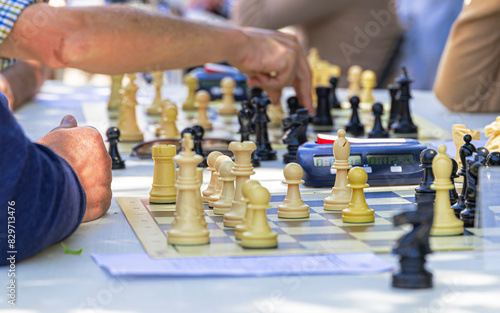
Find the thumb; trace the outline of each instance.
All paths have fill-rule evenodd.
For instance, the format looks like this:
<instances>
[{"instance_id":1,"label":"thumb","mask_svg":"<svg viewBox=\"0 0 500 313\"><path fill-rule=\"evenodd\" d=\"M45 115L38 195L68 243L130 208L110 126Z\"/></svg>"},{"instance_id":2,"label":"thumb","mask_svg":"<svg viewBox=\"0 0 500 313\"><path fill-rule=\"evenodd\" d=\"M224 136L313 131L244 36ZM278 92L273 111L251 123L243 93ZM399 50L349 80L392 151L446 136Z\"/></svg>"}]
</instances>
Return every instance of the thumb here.
<instances>
[{"instance_id":1,"label":"thumb","mask_svg":"<svg viewBox=\"0 0 500 313\"><path fill-rule=\"evenodd\" d=\"M52 131L64 128L70 128L77 127L77 122L74 116L70 115L65 115L61 121L60 125L52 130Z\"/></svg>"}]
</instances>

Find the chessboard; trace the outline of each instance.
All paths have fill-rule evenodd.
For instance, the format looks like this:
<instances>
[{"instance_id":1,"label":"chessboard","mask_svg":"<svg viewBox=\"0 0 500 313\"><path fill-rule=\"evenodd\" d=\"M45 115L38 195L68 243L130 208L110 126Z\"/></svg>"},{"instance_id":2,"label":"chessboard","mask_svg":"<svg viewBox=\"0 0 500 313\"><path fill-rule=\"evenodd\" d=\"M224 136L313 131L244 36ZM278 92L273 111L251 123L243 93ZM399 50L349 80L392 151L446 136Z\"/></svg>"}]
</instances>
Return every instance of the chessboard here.
<instances>
[{"instance_id":1,"label":"chessboard","mask_svg":"<svg viewBox=\"0 0 500 313\"><path fill-rule=\"evenodd\" d=\"M361 252L390 253L396 240L408 229L408 224L402 227L393 225L392 217L399 212L414 209L414 187L403 186L399 187L373 187L365 190L366 201L371 208L375 210L375 221L371 223L356 224L343 222L341 218L342 212L327 212L323 210L323 200L331 191L326 189L302 190L303 201L310 206L310 217L306 219L285 219L277 217L277 207L285 198L285 194L273 194L271 198L271 209L267 210L269 224L274 231L278 233L278 249L245 249L240 246L234 235L234 228L223 227L223 215L216 215L205 204L205 216L210 233L210 244L195 246L175 246L167 244L167 233L174 219L175 205L161 205L149 204L148 198L120 197L117 201L146 252L153 258L183 257L285 255ZM467 228L462 236L430 237L432 251L467 250L479 249L483 246L500 245L481 236L482 229Z\"/></svg>"}]
</instances>

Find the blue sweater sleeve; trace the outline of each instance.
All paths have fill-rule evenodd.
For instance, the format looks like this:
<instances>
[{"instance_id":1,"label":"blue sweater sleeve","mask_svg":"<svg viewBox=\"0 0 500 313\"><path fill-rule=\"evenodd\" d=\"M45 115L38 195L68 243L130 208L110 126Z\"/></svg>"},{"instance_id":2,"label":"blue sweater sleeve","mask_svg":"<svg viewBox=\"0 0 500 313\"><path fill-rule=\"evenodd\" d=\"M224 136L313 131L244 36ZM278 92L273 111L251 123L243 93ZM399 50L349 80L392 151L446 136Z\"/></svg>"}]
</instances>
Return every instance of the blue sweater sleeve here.
<instances>
[{"instance_id":1,"label":"blue sweater sleeve","mask_svg":"<svg viewBox=\"0 0 500 313\"><path fill-rule=\"evenodd\" d=\"M81 222L85 213L86 201L85 193L76 174L68 163L45 146L39 145L31 142L27 139L8 108L7 98L0 92L0 265L8 264L9 251L16 251L16 261L22 260L40 252L49 246L66 238L72 234ZM8 233L9 228L14 230L14 233ZM9 245L15 241L14 246Z\"/></svg>"}]
</instances>

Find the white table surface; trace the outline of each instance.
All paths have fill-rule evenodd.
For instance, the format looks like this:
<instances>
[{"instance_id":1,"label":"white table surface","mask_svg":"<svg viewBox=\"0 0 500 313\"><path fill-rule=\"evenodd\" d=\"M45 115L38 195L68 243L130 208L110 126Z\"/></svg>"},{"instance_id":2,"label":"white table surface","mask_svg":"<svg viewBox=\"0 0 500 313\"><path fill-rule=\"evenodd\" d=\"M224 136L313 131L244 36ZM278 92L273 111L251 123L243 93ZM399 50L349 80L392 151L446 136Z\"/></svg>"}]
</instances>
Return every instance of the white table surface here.
<instances>
[{"instance_id":1,"label":"white table surface","mask_svg":"<svg viewBox=\"0 0 500 313\"><path fill-rule=\"evenodd\" d=\"M285 276L258 278L114 278L97 266L90 257L90 253L142 253L143 249L114 199L107 214L96 221L83 224L64 244L73 249L84 248L81 255L66 255L58 243L36 256L17 264L17 312L231 312L287 313L374 312L500 312L500 265L498 255L481 252L440 252L429 256L428 268L434 273L435 288L427 290L403 290L390 288L391 273L367 275ZM58 124L64 114L74 114L79 121L85 120L77 102L86 102L85 94L90 93L94 95L90 101L105 103L109 88L63 86L59 83L48 82L39 98L17 112L16 116L31 139L37 139ZM469 128L481 129L495 119L495 115L452 114L447 112L431 93L414 91L413 111L444 127L456 123L466 123ZM153 170L153 162L148 160L127 160L125 171L114 171L113 189L114 197L146 195L149 191ZM76 97L74 104L66 102L67 109L50 102L59 100L53 95L61 90L70 97ZM6 303L7 299L4 292L0 297L0 312L10 312L14 309ZM274 181L263 181L264 185L271 188L271 192L284 191L284 187ZM1 267L0 274L5 287L7 276L7 268ZM264 180L264 168L258 168L255 179ZM385 91L375 91L376 98L387 99ZM380 257L393 262L397 262L394 256L386 254ZM276 166L275 171L281 172L283 165ZM274 164L265 164L268 169Z\"/></svg>"}]
</instances>

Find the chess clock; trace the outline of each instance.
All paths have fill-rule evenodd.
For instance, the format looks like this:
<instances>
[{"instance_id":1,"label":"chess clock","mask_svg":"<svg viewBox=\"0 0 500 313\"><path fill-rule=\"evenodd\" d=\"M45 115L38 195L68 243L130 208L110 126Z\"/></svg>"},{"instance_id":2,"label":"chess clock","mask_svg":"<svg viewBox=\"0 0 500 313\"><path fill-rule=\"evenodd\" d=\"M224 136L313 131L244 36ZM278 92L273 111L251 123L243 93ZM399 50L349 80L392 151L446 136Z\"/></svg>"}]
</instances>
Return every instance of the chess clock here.
<instances>
[{"instance_id":1,"label":"chess clock","mask_svg":"<svg viewBox=\"0 0 500 313\"><path fill-rule=\"evenodd\" d=\"M198 90L205 90L210 93L211 100L214 100L222 98L222 91L220 85L221 80L226 77L230 77L235 80L236 84L234 95L236 101L241 101L247 99L246 91L247 87L246 80L247 82L247 77L239 72L236 68L226 65L209 63L202 67L196 68L191 71L190 74L198 79L199 85Z\"/></svg>"},{"instance_id":2,"label":"chess clock","mask_svg":"<svg viewBox=\"0 0 500 313\"><path fill-rule=\"evenodd\" d=\"M423 176L423 171L420 167L420 153L427 147L414 139L369 139L347 138L351 146L349 161L352 166L364 168L368 174L368 185L374 186L410 185L419 184ZM299 147L298 154L298 160L304 171L303 178L306 186L315 187L333 187L335 180L336 170L330 168L335 160L333 154L333 146L336 136L318 134L316 142L308 142Z\"/></svg>"}]
</instances>

